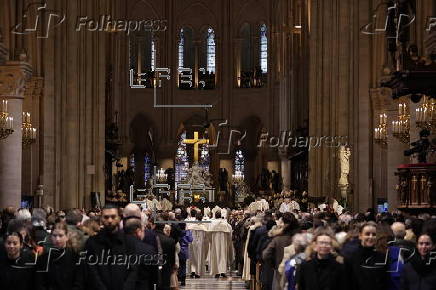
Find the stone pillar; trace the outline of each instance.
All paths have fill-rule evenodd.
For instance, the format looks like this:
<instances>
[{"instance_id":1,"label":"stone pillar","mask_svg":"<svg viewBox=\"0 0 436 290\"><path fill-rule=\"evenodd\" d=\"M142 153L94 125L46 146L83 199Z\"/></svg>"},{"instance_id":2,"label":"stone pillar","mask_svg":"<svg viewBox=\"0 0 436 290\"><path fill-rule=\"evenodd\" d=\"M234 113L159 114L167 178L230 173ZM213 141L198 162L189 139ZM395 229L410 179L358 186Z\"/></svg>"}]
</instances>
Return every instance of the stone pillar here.
<instances>
[{"instance_id":1,"label":"stone pillar","mask_svg":"<svg viewBox=\"0 0 436 290\"><path fill-rule=\"evenodd\" d=\"M0 140L0 208L10 206L19 207L21 202L22 158L22 135L21 131L22 117L22 107L24 95L24 90L25 80L30 77L31 71L30 65L25 62L19 61L6 61L5 65L0 65L0 99L4 99L8 100L8 112L14 119L13 126L14 132L5 139Z\"/></svg>"},{"instance_id":2,"label":"stone pillar","mask_svg":"<svg viewBox=\"0 0 436 290\"><path fill-rule=\"evenodd\" d=\"M371 9L370 0L354 1L326 0L310 0L310 14L309 44L310 48L309 75L309 136L348 136L348 144L351 148L351 162L349 179L352 189L354 210L362 210L371 206L370 191L370 185L372 176L371 152L372 148L371 131L371 112L369 95L371 68L369 61L372 57L371 43L369 38L360 32L360 28L369 21L368 13ZM309 196L336 196L340 193L337 185L339 177L337 150L337 144L330 145L325 142L309 152Z\"/></svg>"},{"instance_id":3,"label":"stone pillar","mask_svg":"<svg viewBox=\"0 0 436 290\"><path fill-rule=\"evenodd\" d=\"M283 181L283 188L291 189L291 162L287 157L287 152L283 152L279 150L280 162L280 170Z\"/></svg>"}]
</instances>

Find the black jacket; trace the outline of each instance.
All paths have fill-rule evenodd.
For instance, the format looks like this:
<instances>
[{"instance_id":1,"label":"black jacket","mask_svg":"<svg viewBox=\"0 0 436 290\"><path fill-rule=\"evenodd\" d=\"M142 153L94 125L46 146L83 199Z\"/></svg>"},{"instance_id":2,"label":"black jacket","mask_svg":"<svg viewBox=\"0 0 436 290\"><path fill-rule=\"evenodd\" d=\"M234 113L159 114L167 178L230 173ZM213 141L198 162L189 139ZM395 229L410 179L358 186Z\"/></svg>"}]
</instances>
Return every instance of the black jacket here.
<instances>
[{"instance_id":1,"label":"black jacket","mask_svg":"<svg viewBox=\"0 0 436 290\"><path fill-rule=\"evenodd\" d=\"M158 276L158 262L159 264L158 252L151 245L147 244L142 241L138 240L134 237L130 237L135 239L135 251L137 259L132 259L132 263L129 270L133 272L129 276L125 286L124 290L153 290L155 284L158 284L157 274Z\"/></svg>"},{"instance_id":2,"label":"black jacket","mask_svg":"<svg viewBox=\"0 0 436 290\"><path fill-rule=\"evenodd\" d=\"M403 271L401 277L401 290L436 290L436 261L427 259L426 260L420 259L419 254L415 254L404 266Z\"/></svg>"},{"instance_id":3,"label":"black jacket","mask_svg":"<svg viewBox=\"0 0 436 290\"><path fill-rule=\"evenodd\" d=\"M34 289L35 259L33 255L22 254L20 258L16 260L11 260L7 257L4 251L0 257L0 289L10 290L32 290Z\"/></svg>"},{"instance_id":4,"label":"black jacket","mask_svg":"<svg viewBox=\"0 0 436 290\"><path fill-rule=\"evenodd\" d=\"M48 248L42 256L38 258L36 277L36 290L79 290L83 289L83 272L84 264L79 265L79 255L70 248L62 249Z\"/></svg>"},{"instance_id":5,"label":"black jacket","mask_svg":"<svg viewBox=\"0 0 436 290\"><path fill-rule=\"evenodd\" d=\"M386 290L388 287L388 276L386 260L386 255L382 253L375 251L374 248L367 248L360 245L348 258L345 258L345 264L347 285L347 289L360 290Z\"/></svg>"},{"instance_id":6,"label":"black jacket","mask_svg":"<svg viewBox=\"0 0 436 290\"><path fill-rule=\"evenodd\" d=\"M344 272L344 268L342 264L337 261L335 257L331 256L327 259L323 259L321 260L316 257L314 257L310 260L303 262L298 269L297 274L297 282L299 290L345 290Z\"/></svg>"},{"instance_id":7,"label":"black jacket","mask_svg":"<svg viewBox=\"0 0 436 290\"><path fill-rule=\"evenodd\" d=\"M175 265L175 242L173 238L166 236L162 231L156 231L156 235L159 239L162 249L162 256L164 263L160 272L161 281L158 288L159 290L164 289L170 289L170 280L171 274L174 269Z\"/></svg>"},{"instance_id":8,"label":"black jacket","mask_svg":"<svg viewBox=\"0 0 436 290\"><path fill-rule=\"evenodd\" d=\"M99 289L100 290L119 290L123 289L126 280L130 271L128 271L127 263L124 262L129 255L134 255L135 247L133 240L126 237L123 232L119 231L113 233L101 230L97 235L90 237L86 243L85 249L87 256L86 264L87 274L87 279L86 283L89 290Z\"/></svg>"}]
</instances>

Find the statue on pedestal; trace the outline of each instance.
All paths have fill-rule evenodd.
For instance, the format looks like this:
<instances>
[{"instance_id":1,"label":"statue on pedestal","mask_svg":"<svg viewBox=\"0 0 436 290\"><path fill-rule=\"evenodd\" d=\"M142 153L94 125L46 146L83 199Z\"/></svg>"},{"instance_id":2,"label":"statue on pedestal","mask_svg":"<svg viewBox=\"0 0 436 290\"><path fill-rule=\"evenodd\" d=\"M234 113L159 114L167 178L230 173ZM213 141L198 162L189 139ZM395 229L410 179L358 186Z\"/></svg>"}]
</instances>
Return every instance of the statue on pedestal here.
<instances>
[{"instance_id":1,"label":"statue on pedestal","mask_svg":"<svg viewBox=\"0 0 436 290\"><path fill-rule=\"evenodd\" d=\"M351 152L350 148L343 146L342 145L339 149L340 172L340 176L338 184L341 192L341 196L344 198L348 197L347 196L347 192L349 184L348 180L348 176L350 171L350 160Z\"/></svg>"}]
</instances>

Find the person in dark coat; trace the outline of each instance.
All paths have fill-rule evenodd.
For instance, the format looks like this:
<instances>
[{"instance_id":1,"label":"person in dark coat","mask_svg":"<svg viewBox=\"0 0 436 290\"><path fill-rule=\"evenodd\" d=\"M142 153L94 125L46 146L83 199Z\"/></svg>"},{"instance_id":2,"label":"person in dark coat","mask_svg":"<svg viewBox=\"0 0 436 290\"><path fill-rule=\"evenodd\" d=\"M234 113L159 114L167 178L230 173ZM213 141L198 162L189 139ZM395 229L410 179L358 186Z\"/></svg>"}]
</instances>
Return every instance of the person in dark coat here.
<instances>
[{"instance_id":1,"label":"person in dark coat","mask_svg":"<svg viewBox=\"0 0 436 290\"><path fill-rule=\"evenodd\" d=\"M343 259L335 253L335 248L338 248L338 244L335 239L334 234L329 228L319 228L314 232L313 245L307 248L307 260L301 264L297 271L297 284L299 290L328 290L332 289L339 290L345 289L344 276Z\"/></svg>"},{"instance_id":2,"label":"person in dark coat","mask_svg":"<svg viewBox=\"0 0 436 290\"><path fill-rule=\"evenodd\" d=\"M175 271L175 243L174 239L164 234L163 230L165 226L165 220L159 218L156 220L155 231L160 256L161 255L165 262L162 266L159 266L159 271L160 279L159 284L157 288L159 290L170 290L170 280L172 272Z\"/></svg>"},{"instance_id":3,"label":"person in dark coat","mask_svg":"<svg viewBox=\"0 0 436 290\"><path fill-rule=\"evenodd\" d=\"M79 290L83 289L83 275L84 265L77 265L80 256L71 248L69 241L67 224L61 223L55 224L50 237L52 246L45 249L41 257L37 259L36 290Z\"/></svg>"},{"instance_id":4,"label":"person in dark coat","mask_svg":"<svg viewBox=\"0 0 436 290\"><path fill-rule=\"evenodd\" d=\"M257 242L256 251L256 258L260 263L260 279L262 286L262 290L268 290L272 289L273 278L274 274L274 268L269 264L264 262L262 258L262 254L272 239L268 234L271 229L276 225L275 221L272 219L267 219L265 227L266 231L264 234L262 230L259 230L258 234L260 235Z\"/></svg>"},{"instance_id":5,"label":"person in dark coat","mask_svg":"<svg viewBox=\"0 0 436 290\"><path fill-rule=\"evenodd\" d=\"M189 258L189 244L193 242L193 238L192 233L190 230L186 230L186 223L181 223L180 227L182 231L181 237L179 242L180 244L179 263L178 276L180 283L181 281L181 286L185 286L186 284L186 263Z\"/></svg>"},{"instance_id":6,"label":"person in dark coat","mask_svg":"<svg viewBox=\"0 0 436 290\"><path fill-rule=\"evenodd\" d=\"M265 249L262 254L262 260L274 269L273 288L274 290L279 289L281 279L281 275L278 270L278 266L279 266L283 258L284 254L284 248L288 246L292 243L292 237L298 230L299 226L298 222L293 214L287 212L280 218L280 222L284 225L275 230L273 228L268 235L273 236L271 241Z\"/></svg>"},{"instance_id":7,"label":"person in dark coat","mask_svg":"<svg viewBox=\"0 0 436 290\"><path fill-rule=\"evenodd\" d=\"M401 290L436 290L436 256L434 252L432 254L436 247L430 236L426 234L422 234L418 239L417 244L417 253L411 257L411 258L404 266L401 276Z\"/></svg>"},{"instance_id":8,"label":"person in dark coat","mask_svg":"<svg viewBox=\"0 0 436 290\"><path fill-rule=\"evenodd\" d=\"M23 252L23 237L17 232L10 232L4 239L4 243L5 251L2 251L0 257L0 289L29 290L33 290L34 288L35 258L32 252Z\"/></svg>"},{"instance_id":9,"label":"person in dark coat","mask_svg":"<svg viewBox=\"0 0 436 290\"><path fill-rule=\"evenodd\" d=\"M129 267L129 271L133 271L128 277L124 290L153 290L155 285L158 283L157 277L159 260L157 254L153 246L143 242L145 232L144 231L144 227L139 219L130 219L125 222L123 230L128 239L133 239L135 246L135 258L129 258L129 262L133 263Z\"/></svg>"},{"instance_id":10,"label":"person in dark coat","mask_svg":"<svg viewBox=\"0 0 436 290\"><path fill-rule=\"evenodd\" d=\"M116 290L123 289L124 285L129 273L127 267L127 263L119 262L118 257L124 258L127 255L133 255L135 247L130 239L127 239L123 232L119 230L120 217L117 207L110 205L106 205L102 212L101 219L103 227L97 235L90 237L87 241L85 246L86 254L86 261L83 261L82 254L79 261L86 264L87 274L87 285L88 289L110 290Z\"/></svg>"},{"instance_id":11,"label":"person in dark coat","mask_svg":"<svg viewBox=\"0 0 436 290\"><path fill-rule=\"evenodd\" d=\"M386 254L375 250L377 239L377 227L376 223L370 221L362 224L359 229L359 235L360 245L350 256L345 258L345 276L347 280L347 289L360 290L386 290L388 286L388 277L386 259Z\"/></svg>"}]
</instances>

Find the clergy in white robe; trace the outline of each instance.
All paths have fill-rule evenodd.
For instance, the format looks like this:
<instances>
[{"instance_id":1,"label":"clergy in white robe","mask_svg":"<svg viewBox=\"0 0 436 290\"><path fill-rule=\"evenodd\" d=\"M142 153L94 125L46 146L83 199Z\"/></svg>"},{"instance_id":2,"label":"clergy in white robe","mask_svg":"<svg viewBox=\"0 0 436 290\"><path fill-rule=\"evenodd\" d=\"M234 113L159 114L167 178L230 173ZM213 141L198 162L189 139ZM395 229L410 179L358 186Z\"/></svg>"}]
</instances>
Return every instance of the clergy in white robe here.
<instances>
[{"instance_id":1,"label":"clergy in white robe","mask_svg":"<svg viewBox=\"0 0 436 290\"><path fill-rule=\"evenodd\" d=\"M190 262L190 273L194 275L200 276L204 275L206 263L209 247L209 239L207 224L198 224L190 223L190 228L193 238L193 242L189 245L190 251L189 264Z\"/></svg>"},{"instance_id":2,"label":"clergy in white robe","mask_svg":"<svg viewBox=\"0 0 436 290\"><path fill-rule=\"evenodd\" d=\"M220 213L222 209L218 206L216 205L211 211L214 218L216 213L216 212L220 211Z\"/></svg>"},{"instance_id":3,"label":"clergy in white robe","mask_svg":"<svg viewBox=\"0 0 436 290\"><path fill-rule=\"evenodd\" d=\"M216 211L215 215L216 219L212 220L212 221L209 225L209 231L210 249L209 247L210 267L211 275L216 276L220 274L225 275L234 258L233 252L232 233L232 229L226 220L221 218L221 213Z\"/></svg>"},{"instance_id":4,"label":"clergy in white robe","mask_svg":"<svg viewBox=\"0 0 436 290\"><path fill-rule=\"evenodd\" d=\"M167 198L163 198L160 202L160 206L163 211L168 211L172 210L173 206L173 205Z\"/></svg>"},{"instance_id":5,"label":"clergy in white robe","mask_svg":"<svg viewBox=\"0 0 436 290\"><path fill-rule=\"evenodd\" d=\"M211 211L212 210L208 207L205 207L204 210L204 216L206 217L207 216L208 217Z\"/></svg>"},{"instance_id":6,"label":"clergy in white robe","mask_svg":"<svg viewBox=\"0 0 436 290\"><path fill-rule=\"evenodd\" d=\"M148 197L146 200L146 208L153 211L160 210L161 210L161 206L158 200L153 196L154 197Z\"/></svg>"},{"instance_id":7,"label":"clergy in white robe","mask_svg":"<svg viewBox=\"0 0 436 290\"><path fill-rule=\"evenodd\" d=\"M281 205L280 206L279 210L281 213L290 212L291 212L291 203L289 198L285 198L285 199Z\"/></svg>"}]
</instances>

